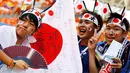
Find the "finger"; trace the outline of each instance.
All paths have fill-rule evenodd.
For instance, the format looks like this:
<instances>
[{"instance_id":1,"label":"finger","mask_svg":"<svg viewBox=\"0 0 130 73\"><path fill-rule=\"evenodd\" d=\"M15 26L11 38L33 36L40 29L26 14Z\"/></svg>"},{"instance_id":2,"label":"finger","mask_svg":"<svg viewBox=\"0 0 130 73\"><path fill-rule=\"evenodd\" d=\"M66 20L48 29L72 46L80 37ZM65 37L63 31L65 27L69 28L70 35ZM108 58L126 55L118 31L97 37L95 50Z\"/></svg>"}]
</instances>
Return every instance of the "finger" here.
<instances>
[{"instance_id":1,"label":"finger","mask_svg":"<svg viewBox=\"0 0 130 73\"><path fill-rule=\"evenodd\" d=\"M95 40L94 42L93 36L90 40L90 43L93 44L94 44Z\"/></svg>"},{"instance_id":2,"label":"finger","mask_svg":"<svg viewBox=\"0 0 130 73\"><path fill-rule=\"evenodd\" d=\"M24 64L29 67L29 65L25 62Z\"/></svg>"},{"instance_id":3,"label":"finger","mask_svg":"<svg viewBox=\"0 0 130 73\"><path fill-rule=\"evenodd\" d=\"M23 65L24 69L28 69L29 66L27 65Z\"/></svg>"},{"instance_id":4,"label":"finger","mask_svg":"<svg viewBox=\"0 0 130 73\"><path fill-rule=\"evenodd\" d=\"M121 63L121 60L118 58L113 58L114 62L117 63Z\"/></svg>"},{"instance_id":5,"label":"finger","mask_svg":"<svg viewBox=\"0 0 130 73\"><path fill-rule=\"evenodd\" d=\"M111 67L114 68L121 68L122 65L120 64L111 64Z\"/></svg>"},{"instance_id":6,"label":"finger","mask_svg":"<svg viewBox=\"0 0 130 73\"><path fill-rule=\"evenodd\" d=\"M25 61L23 65L25 69L28 69L29 66Z\"/></svg>"},{"instance_id":7,"label":"finger","mask_svg":"<svg viewBox=\"0 0 130 73\"><path fill-rule=\"evenodd\" d=\"M97 29L95 29L94 32L94 37L98 36L97 35Z\"/></svg>"}]
</instances>

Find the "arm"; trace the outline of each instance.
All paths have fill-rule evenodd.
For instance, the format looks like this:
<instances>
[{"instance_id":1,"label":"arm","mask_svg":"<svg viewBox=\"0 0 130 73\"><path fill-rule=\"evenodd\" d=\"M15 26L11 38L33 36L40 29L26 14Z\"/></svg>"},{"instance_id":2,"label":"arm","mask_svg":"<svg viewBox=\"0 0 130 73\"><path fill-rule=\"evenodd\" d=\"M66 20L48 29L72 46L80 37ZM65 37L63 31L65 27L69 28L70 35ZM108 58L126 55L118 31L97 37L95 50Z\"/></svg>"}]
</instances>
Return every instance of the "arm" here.
<instances>
[{"instance_id":1,"label":"arm","mask_svg":"<svg viewBox=\"0 0 130 73\"><path fill-rule=\"evenodd\" d=\"M16 61L12 59L8 56L1 50L0 51L0 61L1 61L7 65L12 68L13 67L17 69L27 69L28 67L28 63L27 65L24 61L20 60L16 60Z\"/></svg>"},{"instance_id":2,"label":"arm","mask_svg":"<svg viewBox=\"0 0 130 73\"><path fill-rule=\"evenodd\" d=\"M12 59L5 54L1 49L0 52L0 61L1 61L7 65L9 65L12 60Z\"/></svg>"},{"instance_id":3,"label":"arm","mask_svg":"<svg viewBox=\"0 0 130 73\"><path fill-rule=\"evenodd\" d=\"M97 30L95 28L94 35L94 36L90 38L92 39L89 39L88 44L89 58L89 67L90 73L98 73L99 70L98 69L96 65L95 55L96 55L95 51L99 37L97 35Z\"/></svg>"},{"instance_id":4,"label":"arm","mask_svg":"<svg viewBox=\"0 0 130 73\"><path fill-rule=\"evenodd\" d=\"M90 73L98 73L98 70L96 66L95 57L95 53L90 51L89 49L89 67Z\"/></svg>"}]
</instances>

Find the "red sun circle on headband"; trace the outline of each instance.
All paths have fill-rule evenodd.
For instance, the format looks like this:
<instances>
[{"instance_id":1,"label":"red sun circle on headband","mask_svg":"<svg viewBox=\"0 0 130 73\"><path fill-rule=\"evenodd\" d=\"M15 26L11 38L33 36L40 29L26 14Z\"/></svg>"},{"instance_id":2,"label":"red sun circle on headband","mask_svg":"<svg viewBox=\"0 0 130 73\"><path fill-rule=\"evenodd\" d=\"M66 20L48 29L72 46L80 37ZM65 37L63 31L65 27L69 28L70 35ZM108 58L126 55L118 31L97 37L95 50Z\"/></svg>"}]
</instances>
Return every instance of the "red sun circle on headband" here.
<instances>
[{"instance_id":1,"label":"red sun circle on headband","mask_svg":"<svg viewBox=\"0 0 130 73\"><path fill-rule=\"evenodd\" d=\"M90 15L88 13L86 14L85 14L84 18L89 18Z\"/></svg>"},{"instance_id":2,"label":"red sun circle on headband","mask_svg":"<svg viewBox=\"0 0 130 73\"><path fill-rule=\"evenodd\" d=\"M113 21L114 23L118 23L119 21L119 19L118 18L114 18Z\"/></svg>"},{"instance_id":3,"label":"red sun circle on headband","mask_svg":"<svg viewBox=\"0 0 130 73\"><path fill-rule=\"evenodd\" d=\"M37 12L34 13L38 16L39 16L39 13Z\"/></svg>"},{"instance_id":4,"label":"red sun circle on headband","mask_svg":"<svg viewBox=\"0 0 130 73\"><path fill-rule=\"evenodd\" d=\"M54 12L51 10L49 10L48 13L51 17L52 16L54 15Z\"/></svg>"},{"instance_id":5,"label":"red sun circle on headband","mask_svg":"<svg viewBox=\"0 0 130 73\"><path fill-rule=\"evenodd\" d=\"M82 9L82 5L80 3L77 7L79 10Z\"/></svg>"}]
</instances>

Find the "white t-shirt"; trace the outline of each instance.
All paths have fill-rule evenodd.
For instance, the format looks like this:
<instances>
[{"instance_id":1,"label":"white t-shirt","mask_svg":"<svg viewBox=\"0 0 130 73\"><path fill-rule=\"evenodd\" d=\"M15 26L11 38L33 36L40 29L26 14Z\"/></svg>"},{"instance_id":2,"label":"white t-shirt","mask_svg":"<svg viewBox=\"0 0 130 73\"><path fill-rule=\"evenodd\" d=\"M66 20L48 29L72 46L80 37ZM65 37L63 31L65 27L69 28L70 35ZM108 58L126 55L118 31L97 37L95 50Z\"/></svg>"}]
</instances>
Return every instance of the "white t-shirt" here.
<instances>
[{"instance_id":1,"label":"white t-shirt","mask_svg":"<svg viewBox=\"0 0 130 73\"><path fill-rule=\"evenodd\" d=\"M16 31L16 27L15 26L11 26L3 25L1 26L0 27L0 43L3 49L7 47L15 45L17 40ZM32 43L36 42L36 40L33 36L29 36L27 39L25 39L21 45L30 47L30 43Z\"/></svg>"}]
</instances>

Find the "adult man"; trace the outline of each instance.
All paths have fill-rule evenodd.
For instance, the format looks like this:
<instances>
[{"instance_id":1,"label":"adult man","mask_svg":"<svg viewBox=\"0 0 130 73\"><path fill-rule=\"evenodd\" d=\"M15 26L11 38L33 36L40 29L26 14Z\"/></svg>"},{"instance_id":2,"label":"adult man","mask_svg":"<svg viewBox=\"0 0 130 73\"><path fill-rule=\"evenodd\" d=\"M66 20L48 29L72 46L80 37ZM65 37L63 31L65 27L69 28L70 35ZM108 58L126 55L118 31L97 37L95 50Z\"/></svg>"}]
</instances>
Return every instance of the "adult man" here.
<instances>
[{"instance_id":1,"label":"adult man","mask_svg":"<svg viewBox=\"0 0 130 73\"><path fill-rule=\"evenodd\" d=\"M83 68L83 73L89 73L89 56L87 48L88 44L88 40L93 36L94 32L94 31L96 28L99 32L102 27L103 23L101 16L99 14L89 11L84 10L82 14L81 13L81 18L79 23L78 26L78 31L79 43L79 47L81 55L82 64Z\"/></svg>"}]
</instances>

